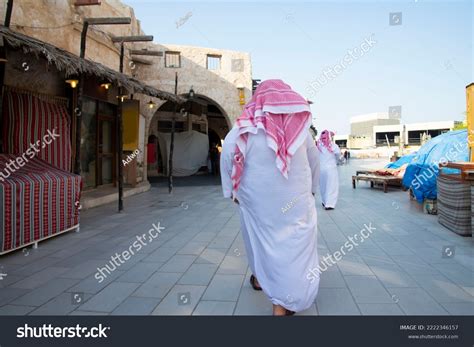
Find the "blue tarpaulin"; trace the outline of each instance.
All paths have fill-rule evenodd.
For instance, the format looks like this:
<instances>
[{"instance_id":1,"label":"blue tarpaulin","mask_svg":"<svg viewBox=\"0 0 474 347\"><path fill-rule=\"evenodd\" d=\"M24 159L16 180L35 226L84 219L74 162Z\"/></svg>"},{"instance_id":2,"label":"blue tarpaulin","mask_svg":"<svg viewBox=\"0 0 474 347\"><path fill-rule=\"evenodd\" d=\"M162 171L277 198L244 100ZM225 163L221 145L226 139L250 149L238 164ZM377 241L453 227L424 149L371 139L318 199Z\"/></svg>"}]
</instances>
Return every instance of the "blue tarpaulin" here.
<instances>
[{"instance_id":1,"label":"blue tarpaulin","mask_svg":"<svg viewBox=\"0 0 474 347\"><path fill-rule=\"evenodd\" d=\"M439 166L450 162L468 161L467 130L458 130L445 133L433 138L420 148L410 163L407 167L403 180L403 185L412 190L418 202L423 202L425 198L434 200L437 196L436 180L439 173ZM443 169L443 172L450 173L454 173L458 170L448 169Z\"/></svg>"},{"instance_id":2,"label":"blue tarpaulin","mask_svg":"<svg viewBox=\"0 0 474 347\"><path fill-rule=\"evenodd\" d=\"M393 169L397 169L401 167L402 165L406 164L410 164L416 155L418 153L416 152L401 156L397 161L389 163L386 167L387 168Z\"/></svg>"}]
</instances>

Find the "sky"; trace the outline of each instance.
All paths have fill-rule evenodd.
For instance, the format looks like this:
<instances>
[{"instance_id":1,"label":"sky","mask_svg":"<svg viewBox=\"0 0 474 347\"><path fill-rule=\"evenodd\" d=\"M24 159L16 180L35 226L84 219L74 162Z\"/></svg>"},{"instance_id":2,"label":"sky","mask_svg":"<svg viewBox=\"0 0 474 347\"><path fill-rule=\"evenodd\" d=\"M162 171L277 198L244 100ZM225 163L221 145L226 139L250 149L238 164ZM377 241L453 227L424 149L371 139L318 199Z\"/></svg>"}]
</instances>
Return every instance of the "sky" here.
<instances>
[{"instance_id":1,"label":"sky","mask_svg":"<svg viewBox=\"0 0 474 347\"><path fill-rule=\"evenodd\" d=\"M426 0L374 1L337 1L289 2L256 1L228 2L122 0L132 7L146 34L154 35L155 41L164 44L175 44L217 48L249 52L252 60L252 78L262 80L276 78L282 79L305 97L312 100L313 121L318 129L330 129L341 135L350 133L349 117L374 112L387 112L390 106L401 106L402 122L407 123L465 119L466 105L465 86L473 82L474 49L473 44L474 30L473 26L474 8L473 1L430 1Z\"/></svg>"}]
</instances>

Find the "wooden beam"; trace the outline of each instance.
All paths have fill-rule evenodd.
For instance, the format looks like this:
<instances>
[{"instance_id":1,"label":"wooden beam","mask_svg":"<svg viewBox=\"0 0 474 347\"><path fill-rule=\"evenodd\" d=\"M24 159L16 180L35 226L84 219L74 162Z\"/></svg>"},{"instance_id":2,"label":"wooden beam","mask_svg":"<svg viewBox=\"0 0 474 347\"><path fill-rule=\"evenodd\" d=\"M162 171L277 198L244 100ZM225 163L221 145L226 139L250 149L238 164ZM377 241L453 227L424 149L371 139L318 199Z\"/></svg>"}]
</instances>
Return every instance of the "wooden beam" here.
<instances>
[{"instance_id":1,"label":"wooden beam","mask_svg":"<svg viewBox=\"0 0 474 347\"><path fill-rule=\"evenodd\" d=\"M100 18L84 18L84 22L86 22L91 25L105 25L126 24L131 24L131 18L129 17L104 17Z\"/></svg>"},{"instance_id":2,"label":"wooden beam","mask_svg":"<svg viewBox=\"0 0 474 347\"><path fill-rule=\"evenodd\" d=\"M132 60L135 63L146 65L153 65L153 63L154 62L150 61L136 57L133 57Z\"/></svg>"},{"instance_id":3,"label":"wooden beam","mask_svg":"<svg viewBox=\"0 0 474 347\"><path fill-rule=\"evenodd\" d=\"M130 54L135 55L155 56L163 56L163 52L162 51L158 51L140 50L130 50Z\"/></svg>"},{"instance_id":4,"label":"wooden beam","mask_svg":"<svg viewBox=\"0 0 474 347\"><path fill-rule=\"evenodd\" d=\"M101 1L99 0L76 0L74 4L74 6L84 6L97 5L101 5Z\"/></svg>"},{"instance_id":5,"label":"wooden beam","mask_svg":"<svg viewBox=\"0 0 474 347\"><path fill-rule=\"evenodd\" d=\"M143 35L139 36L122 36L112 37L112 41L115 42L138 42L149 41L153 41L153 36L151 35Z\"/></svg>"}]
</instances>

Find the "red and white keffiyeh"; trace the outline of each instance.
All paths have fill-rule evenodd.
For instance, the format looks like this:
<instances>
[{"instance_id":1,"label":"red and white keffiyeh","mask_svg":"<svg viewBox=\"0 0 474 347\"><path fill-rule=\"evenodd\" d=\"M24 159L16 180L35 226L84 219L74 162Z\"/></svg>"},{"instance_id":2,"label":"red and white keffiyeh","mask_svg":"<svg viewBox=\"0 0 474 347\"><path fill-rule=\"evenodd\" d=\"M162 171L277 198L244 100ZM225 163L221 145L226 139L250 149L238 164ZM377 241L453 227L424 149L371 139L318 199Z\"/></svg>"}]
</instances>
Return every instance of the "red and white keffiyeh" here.
<instances>
[{"instance_id":1,"label":"red and white keffiyeh","mask_svg":"<svg viewBox=\"0 0 474 347\"><path fill-rule=\"evenodd\" d=\"M240 130L236 142L236 148L233 162L232 179L234 197L239 187L244 168L248 135L257 133L259 128L265 131L268 145L276 154L276 166L285 178L288 178L289 169L291 158L306 139L308 129L311 124L311 114L308 102L288 85L281 80L266 80L258 86L250 102L246 105L242 114L237 120L235 126Z\"/></svg>"},{"instance_id":2,"label":"red and white keffiyeh","mask_svg":"<svg viewBox=\"0 0 474 347\"><path fill-rule=\"evenodd\" d=\"M332 145L332 139L335 134L334 132L328 130L324 130L321 134L319 139L316 144L320 152L321 151L324 146L329 152L333 152Z\"/></svg>"}]
</instances>

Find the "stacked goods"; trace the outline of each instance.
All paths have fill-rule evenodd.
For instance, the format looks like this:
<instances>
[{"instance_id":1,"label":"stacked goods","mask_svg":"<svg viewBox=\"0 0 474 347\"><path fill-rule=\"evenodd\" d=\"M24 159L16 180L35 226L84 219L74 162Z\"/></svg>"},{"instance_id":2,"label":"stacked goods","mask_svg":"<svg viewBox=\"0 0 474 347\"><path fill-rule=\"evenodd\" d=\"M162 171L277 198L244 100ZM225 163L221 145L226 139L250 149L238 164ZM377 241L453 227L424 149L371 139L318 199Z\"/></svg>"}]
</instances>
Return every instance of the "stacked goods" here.
<instances>
[{"instance_id":1,"label":"stacked goods","mask_svg":"<svg viewBox=\"0 0 474 347\"><path fill-rule=\"evenodd\" d=\"M403 179L403 185L407 188L411 189L415 197L419 203L423 203L427 199L436 199L438 194L437 191L437 178L440 172L440 167L444 168L448 162L462 162L468 160L467 139L467 130L458 130L456 131L451 131L435 137L422 146L408 164ZM454 173L456 170L443 169L444 173Z\"/></svg>"},{"instance_id":2,"label":"stacked goods","mask_svg":"<svg viewBox=\"0 0 474 347\"><path fill-rule=\"evenodd\" d=\"M439 223L456 233L465 236L472 236L472 203L474 196L474 187L469 183L471 182L456 180L442 175L437 178L438 198L438 209Z\"/></svg>"}]
</instances>

